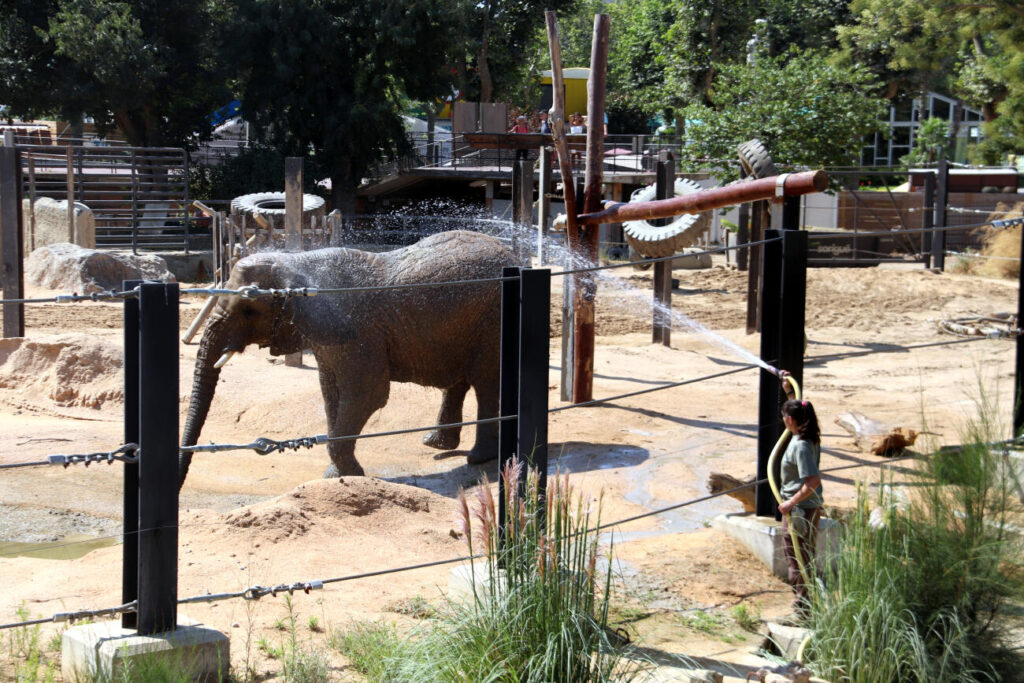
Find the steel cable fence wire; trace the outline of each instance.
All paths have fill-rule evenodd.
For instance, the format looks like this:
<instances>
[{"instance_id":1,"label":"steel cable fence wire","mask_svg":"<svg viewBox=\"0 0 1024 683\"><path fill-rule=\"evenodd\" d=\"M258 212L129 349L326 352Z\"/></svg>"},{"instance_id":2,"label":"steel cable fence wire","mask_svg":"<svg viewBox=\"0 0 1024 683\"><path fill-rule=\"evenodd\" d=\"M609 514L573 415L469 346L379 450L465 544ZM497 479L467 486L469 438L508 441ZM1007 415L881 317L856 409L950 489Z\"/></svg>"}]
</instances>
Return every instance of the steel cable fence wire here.
<instances>
[{"instance_id":1,"label":"steel cable fence wire","mask_svg":"<svg viewBox=\"0 0 1024 683\"><path fill-rule=\"evenodd\" d=\"M264 437L260 437L247 444L220 444L216 443L181 446L178 450L195 453L212 453L239 450L253 450L262 455L289 450L297 450L327 443L406 434L427 431L515 420L518 416L497 417L454 423L425 426L365 434L330 436L324 434L280 440L275 440ZM549 414L572 409L597 405L617 400L723 377L759 367L754 364L747 364L736 368L700 377L668 383L645 389L593 400L582 403L548 409Z\"/></svg>"},{"instance_id":2,"label":"steel cable fence wire","mask_svg":"<svg viewBox=\"0 0 1024 683\"><path fill-rule=\"evenodd\" d=\"M83 464L87 467L94 463L104 463L111 464L115 461L137 464L140 452L138 445L134 443L127 443L112 451L70 455L62 454L54 454L47 456L46 460L0 464L0 470L44 466L60 465L65 468L74 464Z\"/></svg>"},{"instance_id":3,"label":"steel cable fence wire","mask_svg":"<svg viewBox=\"0 0 1024 683\"><path fill-rule=\"evenodd\" d=\"M327 443L406 434L449 428L494 423L515 420L517 416L501 416L461 422L410 428L365 434L330 436L325 434L287 439L278 441L261 436L249 444L214 444L179 446L179 450L195 453L237 450L254 450L263 456L273 452L282 452L287 449L311 448L315 445Z\"/></svg>"},{"instance_id":4,"label":"steel cable fence wire","mask_svg":"<svg viewBox=\"0 0 1024 683\"><path fill-rule=\"evenodd\" d=\"M404 566L352 574L315 581L297 582L290 584L281 584L272 588L255 585L240 591L217 593L209 593L180 599L179 604L199 602L211 602L221 599L229 599L241 597L248 599L258 599L263 596L280 592L291 592L301 589L308 593L310 589L320 588L330 584L399 573L477 559L485 556L480 554L476 554ZM709 494L671 505L597 526L578 533L596 533L642 519L655 516L723 496L732 494L747 488L768 482L766 478L743 483L738 486ZM843 470L864 467L884 467L893 463L916 458L916 454L894 458L890 458L884 461L856 463L822 470L822 474Z\"/></svg>"},{"instance_id":5,"label":"steel cable fence wire","mask_svg":"<svg viewBox=\"0 0 1024 683\"><path fill-rule=\"evenodd\" d=\"M131 290L95 292L90 294L79 294L75 293L42 298L0 299L0 304L10 304L77 303L88 301L94 302L112 300L121 300L138 296L141 288L136 288Z\"/></svg>"},{"instance_id":6,"label":"steel cable fence wire","mask_svg":"<svg viewBox=\"0 0 1024 683\"><path fill-rule=\"evenodd\" d=\"M982 254L980 253L965 252L945 251L946 256L951 256L959 258L976 259L1005 260L1003 261L1021 261L1020 257L1012 257Z\"/></svg>"},{"instance_id":7,"label":"steel cable fence wire","mask_svg":"<svg viewBox=\"0 0 1024 683\"><path fill-rule=\"evenodd\" d=\"M225 288L184 288L179 290L179 295L218 296L240 296L244 298L271 297L284 298L330 294L350 293L482 284L517 280L515 276L449 281L347 288L320 288L314 287L271 289L261 289L251 286L233 290ZM95 301L121 299L138 295L137 289L117 292L103 292L86 295L70 294L46 298L24 299L0 299L0 304L74 303L85 301ZM926 228L901 229L843 234L829 233L828 238L833 239L896 236L944 231L970 230L994 224L1000 221L988 221L972 224ZM673 255L627 262L564 270L552 275L562 276L671 261L680 255ZM764 245L782 238L775 238L708 249L688 254L698 256L705 254L709 255Z\"/></svg>"},{"instance_id":8,"label":"steel cable fence wire","mask_svg":"<svg viewBox=\"0 0 1024 683\"><path fill-rule=\"evenodd\" d=\"M240 591L203 594L180 599L177 604L186 604L231 599L242 597L251 600L283 592L292 593L296 590L302 590L306 593L330 584L398 573L477 559L483 555L475 554L394 568L365 572L320 580L282 584L271 587L255 585ZM744 489L766 483L767 478L743 483L738 486L644 513L621 519L589 529L586 532L596 532L657 515L737 492ZM88 610L55 614L50 618L0 624L0 630L66 620L135 611L136 603L132 602L117 607L98 610ZM919 457L915 454L874 462L859 462L822 470L822 474L864 467L881 467ZM1009 440L998 443L1003 444L1015 441Z\"/></svg>"}]
</instances>

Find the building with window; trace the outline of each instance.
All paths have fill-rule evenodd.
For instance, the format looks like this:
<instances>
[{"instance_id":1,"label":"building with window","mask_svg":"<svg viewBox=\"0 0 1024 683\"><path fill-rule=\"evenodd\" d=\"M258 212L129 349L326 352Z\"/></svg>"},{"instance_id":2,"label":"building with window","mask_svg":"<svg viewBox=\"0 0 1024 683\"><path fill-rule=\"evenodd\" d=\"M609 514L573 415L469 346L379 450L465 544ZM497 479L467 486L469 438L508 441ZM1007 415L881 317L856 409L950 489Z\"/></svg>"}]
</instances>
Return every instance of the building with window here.
<instances>
[{"instance_id":1,"label":"building with window","mask_svg":"<svg viewBox=\"0 0 1024 683\"><path fill-rule=\"evenodd\" d=\"M922 120L935 117L949 121L951 134L955 131L955 144L953 150L953 161L965 162L968 145L979 141L982 118L982 111L964 106L959 100L929 91L921 108L921 98L904 97L893 101L889 111L888 130L867 137L861 155L861 163L865 166L900 166L900 158L909 153L914 145L916 131Z\"/></svg>"}]
</instances>

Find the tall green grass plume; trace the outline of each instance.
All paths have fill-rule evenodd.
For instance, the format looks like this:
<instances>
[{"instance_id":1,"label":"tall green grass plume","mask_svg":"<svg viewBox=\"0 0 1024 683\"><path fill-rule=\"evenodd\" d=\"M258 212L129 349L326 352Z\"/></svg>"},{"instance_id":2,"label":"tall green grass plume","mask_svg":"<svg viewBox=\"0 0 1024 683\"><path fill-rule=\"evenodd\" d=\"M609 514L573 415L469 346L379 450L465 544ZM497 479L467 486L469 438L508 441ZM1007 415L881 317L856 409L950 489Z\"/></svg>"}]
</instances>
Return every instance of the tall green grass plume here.
<instances>
[{"instance_id":1,"label":"tall green grass plume","mask_svg":"<svg viewBox=\"0 0 1024 683\"><path fill-rule=\"evenodd\" d=\"M805 653L815 673L830 680L871 683L890 681L991 681L1004 679L1004 667L1014 667L1013 658L1003 643L1002 616L1012 602L1021 598L1022 556L1018 529L1023 511L1013 470L1001 448L992 447L998 433L992 407L982 404L979 416L963 429L963 446L938 450L918 458L898 482L889 474L873 497L859 486L856 509L847 522L838 553L829 560L830 569L813 587L809 625L815 633Z\"/></svg>"},{"instance_id":2,"label":"tall green grass plume","mask_svg":"<svg viewBox=\"0 0 1024 683\"><path fill-rule=\"evenodd\" d=\"M415 629L397 648L384 670L363 671L371 681L513 681L519 682L628 680L643 672L638 656L608 629L608 615L611 596L611 550L602 548L596 528L600 527L600 498L593 503L574 490L565 473L551 478L544 493L538 472L513 461L502 470L506 519L504 537L498 523L498 503L486 482L478 488L472 502L464 490L459 495L460 522L469 551L482 553L486 559L473 572L473 594L461 600L452 598L426 623ZM373 630L367 638L367 651L380 647L381 632ZM348 655L355 662L362 656L358 650Z\"/></svg>"}]
</instances>

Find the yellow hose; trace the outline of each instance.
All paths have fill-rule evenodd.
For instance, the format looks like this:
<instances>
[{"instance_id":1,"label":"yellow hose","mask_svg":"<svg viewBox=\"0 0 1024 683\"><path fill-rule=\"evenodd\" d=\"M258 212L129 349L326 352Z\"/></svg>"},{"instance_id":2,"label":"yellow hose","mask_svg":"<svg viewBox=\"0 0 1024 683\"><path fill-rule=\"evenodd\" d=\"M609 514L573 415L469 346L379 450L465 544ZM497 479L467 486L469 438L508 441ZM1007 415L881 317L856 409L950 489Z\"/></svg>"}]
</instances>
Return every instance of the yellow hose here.
<instances>
[{"instance_id":1,"label":"yellow hose","mask_svg":"<svg viewBox=\"0 0 1024 683\"><path fill-rule=\"evenodd\" d=\"M768 482L778 505L783 502L779 488L774 473L776 460L791 437L791 433L786 429L775 445L768 461ZM795 557L805 586L809 585L809 576L803 561L800 549L799 537L790 519L787 527L793 544ZM793 388L795 400L800 400L802 396L800 385L792 376L787 376L788 380ZM800 644L796 659L802 663L805 649L811 639L811 633Z\"/></svg>"}]
</instances>

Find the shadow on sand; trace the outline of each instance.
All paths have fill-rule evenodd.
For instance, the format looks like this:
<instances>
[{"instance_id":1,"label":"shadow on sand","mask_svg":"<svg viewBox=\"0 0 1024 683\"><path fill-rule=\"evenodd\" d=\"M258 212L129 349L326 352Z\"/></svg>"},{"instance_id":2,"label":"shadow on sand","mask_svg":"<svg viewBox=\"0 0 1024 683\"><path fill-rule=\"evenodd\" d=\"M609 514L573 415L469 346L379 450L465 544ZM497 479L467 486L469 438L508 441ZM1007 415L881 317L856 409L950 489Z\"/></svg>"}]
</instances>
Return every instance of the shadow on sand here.
<instances>
[{"instance_id":1,"label":"shadow on sand","mask_svg":"<svg viewBox=\"0 0 1024 683\"><path fill-rule=\"evenodd\" d=\"M598 444L571 441L550 443L548 447L548 469L549 475L559 471L570 473L639 466L650 457L649 450L635 446L618 444ZM498 461L496 459L479 465L464 464L447 471L421 475L382 477L385 481L419 487L447 497L455 497L460 489L474 486L485 478L492 482L498 479ZM456 458L465 458L468 453L465 449L444 452L433 457L437 460Z\"/></svg>"}]
</instances>

